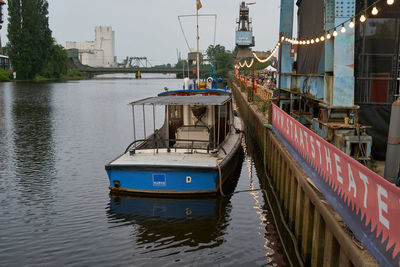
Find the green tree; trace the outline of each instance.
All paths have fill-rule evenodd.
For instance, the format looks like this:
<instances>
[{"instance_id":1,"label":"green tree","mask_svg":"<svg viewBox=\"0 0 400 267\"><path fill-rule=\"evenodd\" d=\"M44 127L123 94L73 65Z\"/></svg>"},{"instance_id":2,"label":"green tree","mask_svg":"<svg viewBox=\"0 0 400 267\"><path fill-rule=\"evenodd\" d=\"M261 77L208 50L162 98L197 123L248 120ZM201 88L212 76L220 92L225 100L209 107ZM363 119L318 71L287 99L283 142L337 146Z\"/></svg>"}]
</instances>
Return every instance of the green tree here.
<instances>
[{"instance_id":1,"label":"green tree","mask_svg":"<svg viewBox=\"0 0 400 267\"><path fill-rule=\"evenodd\" d=\"M186 70L188 66L186 65L188 64L186 60L182 59L180 60L179 60L175 66L175 68L181 70L179 69L185 68Z\"/></svg>"},{"instance_id":2,"label":"green tree","mask_svg":"<svg viewBox=\"0 0 400 267\"><path fill-rule=\"evenodd\" d=\"M8 53L14 69L17 72L17 76L22 79L31 79L41 72L46 65L49 58L50 49L53 42L48 22L48 2L45 0L8 0L8 7L9 20L8 31Z\"/></svg>"},{"instance_id":3,"label":"green tree","mask_svg":"<svg viewBox=\"0 0 400 267\"><path fill-rule=\"evenodd\" d=\"M233 66L234 60L232 53L228 52L220 52L222 53L218 53L215 57L215 67L216 71L215 72L217 77L227 77L229 71L233 70Z\"/></svg>"},{"instance_id":4,"label":"green tree","mask_svg":"<svg viewBox=\"0 0 400 267\"><path fill-rule=\"evenodd\" d=\"M43 75L49 78L60 78L61 76L62 75L67 73L69 68L69 59L66 51L61 45L55 44L55 42L54 41L50 48L49 52L49 56L46 64L42 72Z\"/></svg>"},{"instance_id":5,"label":"green tree","mask_svg":"<svg viewBox=\"0 0 400 267\"><path fill-rule=\"evenodd\" d=\"M206 53L208 59L211 65L215 67L216 61L216 56L220 53L222 53L226 51L224 46L217 44L216 46L212 45L211 45L207 48Z\"/></svg>"}]
</instances>

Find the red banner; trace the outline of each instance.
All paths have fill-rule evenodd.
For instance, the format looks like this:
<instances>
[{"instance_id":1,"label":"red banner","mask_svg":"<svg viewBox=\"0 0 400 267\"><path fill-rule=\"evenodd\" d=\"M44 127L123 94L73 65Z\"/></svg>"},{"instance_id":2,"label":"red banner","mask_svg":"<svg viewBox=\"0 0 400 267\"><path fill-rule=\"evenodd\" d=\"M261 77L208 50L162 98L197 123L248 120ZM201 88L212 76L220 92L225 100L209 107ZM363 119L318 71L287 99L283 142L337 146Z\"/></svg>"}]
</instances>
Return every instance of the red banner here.
<instances>
[{"instance_id":1,"label":"red banner","mask_svg":"<svg viewBox=\"0 0 400 267\"><path fill-rule=\"evenodd\" d=\"M361 219L357 224L362 224L371 229L371 233L376 233L374 237L381 245L385 243L386 253L392 249L391 257L393 261L400 250L400 206L400 189L395 186L336 147L325 140L290 116L275 105L273 105L273 114L272 123L274 127L302 156L320 176L324 183L330 187L336 195L338 199L343 201L352 212L359 216L353 216ZM358 229L352 229L354 233Z\"/></svg>"}]
</instances>

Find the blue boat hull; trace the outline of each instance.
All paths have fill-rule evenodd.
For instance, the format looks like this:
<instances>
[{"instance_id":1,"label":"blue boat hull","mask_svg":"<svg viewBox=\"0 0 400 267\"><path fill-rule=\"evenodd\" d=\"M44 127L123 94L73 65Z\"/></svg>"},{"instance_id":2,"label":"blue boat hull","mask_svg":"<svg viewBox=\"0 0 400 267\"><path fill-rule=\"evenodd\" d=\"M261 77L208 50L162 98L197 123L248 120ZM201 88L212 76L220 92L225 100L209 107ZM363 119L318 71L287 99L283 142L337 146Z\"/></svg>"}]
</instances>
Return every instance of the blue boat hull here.
<instances>
[{"instance_id":1,"label":"blue boat hull","mask_svg":"<svg viewBox=\"0 0 400 267\"><path fill-rule=\"evenodd\" d=\"M110 181L110 189L113 191L125 191L133 193L149 193L180 194L184 193L188 194L195 193L215 193L218 178L217 171L193 171L176 168L173 170L168 170L164 168L149 170L131 169L125 168L127 169L108 169L107 171Z\"/></svg>"},{"instance_id":2,"label":"blue boat hull","mask_svg":"<svg viewBox=\"0 0 400 267\"><path fill-rule=\"evenodd\" d=\"M187 166L141 166L131 165L123 166L107 165L106 170L109 177L110 185L109 187L112 192L138 194L184 195L199 194L217 194L220 189L219 185L220 181L218 168L201 168L194 166L189 167ZM226 163L221 165L222 186L231 176L239 159L239 152L238 148Z\"/></svg>"}]
</instances>

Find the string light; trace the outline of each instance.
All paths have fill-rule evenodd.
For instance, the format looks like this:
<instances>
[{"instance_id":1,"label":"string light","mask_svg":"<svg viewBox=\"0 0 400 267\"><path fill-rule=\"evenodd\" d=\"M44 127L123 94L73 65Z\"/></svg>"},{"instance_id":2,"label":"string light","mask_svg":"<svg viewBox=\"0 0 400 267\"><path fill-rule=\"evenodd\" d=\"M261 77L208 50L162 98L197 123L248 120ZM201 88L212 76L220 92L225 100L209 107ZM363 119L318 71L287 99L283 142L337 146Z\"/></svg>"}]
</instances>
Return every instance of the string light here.
<instances>
[{"instance_id":1,"label":"string light","mask_svg":"<svg viewBox=\"0 0 400 267\"><path fill-rule=\"evenodd\" d=\"M246 67L249 68L253 65L254 61L254 58L252 58L252 60L250 64L248 66L247 61L245 61Z\"/></svg>"},{"instance_id":2,"label":"string light","mask_svg":"<svg viewBox=\"0 0 400 267\"><path fill-rule=\"evenodd\" d=\"M355 27L356 19L359 15L359 22L364 23L367 19L366 13L362 14L357 14L352 16L351 18L340 25L336 26L333 28L325 32L325 34L320 37L316 37L315 39L301 40L294 39L288 38L284 36L281 37L283 42L284 41L289 42L289 43L299 45L307 45L322 42L338 35L338 31L340 26L340 31L341 33L345 33L347 29L346 28L344 24L344 23L349 22L348 26L350 30L351 29ZM379 13L379 10L376 5L380 0L377 0L377 1L368 7L364 10L361 12L365 12L372 7L371 14L375 16ZM389 6L394 4L395 0L386 0L387 4ZM332 34L328 32L332 31L333 30Z\"/></svg>"},{"instance_id":3,"label":"string light","mask_svg":"<svg viewBox=\"0 0 400 267\"><path fill-rule=\"evenodd\" d=\"M374 6L371 12L372 15L377 15L378 13L378 8L377 10L376 6Z\"/></svg>"},{"instance_id":4,"label":"string light","mask_svg":"<svg viewBox=\"0 0 400 267\"><path fill-rule=\"evenodd\" d=\"M270 55L266 58L265 59L261 59L256 55L257 54L253 52L253 58L254 56L253 60L254 62L254 58L258 61L262 63L264 63L270 60L275 53L279 47L280 46L280 42L278 42L275 46L273 50L272 50ZM251 63L250 67L252 65ZM247 64L246 65L247 67Z\"/></svg>"}]
</instances>

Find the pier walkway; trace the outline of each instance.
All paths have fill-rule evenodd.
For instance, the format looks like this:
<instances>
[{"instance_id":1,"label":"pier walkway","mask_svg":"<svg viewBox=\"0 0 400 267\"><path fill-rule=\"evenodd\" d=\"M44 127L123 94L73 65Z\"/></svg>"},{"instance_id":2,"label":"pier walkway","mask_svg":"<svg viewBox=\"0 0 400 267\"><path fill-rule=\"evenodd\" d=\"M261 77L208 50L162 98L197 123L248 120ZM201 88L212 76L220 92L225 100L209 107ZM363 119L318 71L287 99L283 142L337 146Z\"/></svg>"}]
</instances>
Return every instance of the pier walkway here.
<instances>
[{"instance_id":1,"label":"pier walkway","mask_svg":"<svg viewBox=\"0 0 400 267\"><path fill-rule=\"evenodd\" d=\"M265 171L271 184L279 198L281 209L288 226L294 235L294 243L298 246L304 266L380 266L399 266L399 232L395 227L399 220L398 208L400 196L398 189L387 181L315 134L275 105L274 91L259 85L250 102L248 92L252 92L252 87L245 86L244 81L234 78L233 83L234 96L248 133L256 142L263 154Z\"/></svg>"}]
</instances>

